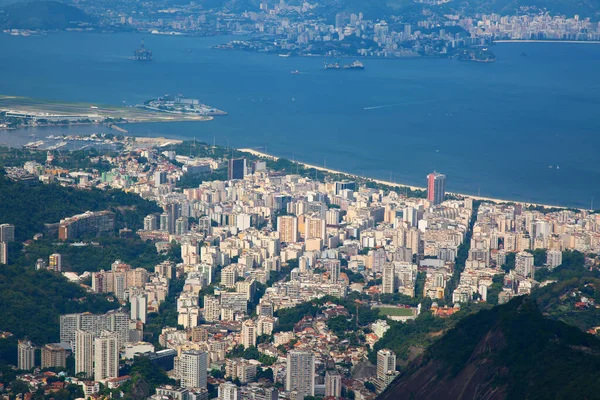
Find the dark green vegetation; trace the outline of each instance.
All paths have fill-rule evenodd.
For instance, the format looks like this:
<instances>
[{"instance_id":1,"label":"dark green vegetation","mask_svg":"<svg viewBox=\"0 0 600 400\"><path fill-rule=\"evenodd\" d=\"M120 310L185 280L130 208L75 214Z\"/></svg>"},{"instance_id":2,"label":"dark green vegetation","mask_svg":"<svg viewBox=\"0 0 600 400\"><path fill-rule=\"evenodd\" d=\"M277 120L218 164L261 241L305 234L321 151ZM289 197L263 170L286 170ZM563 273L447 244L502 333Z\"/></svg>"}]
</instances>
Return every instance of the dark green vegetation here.
<instances>
[{"instance_id":1,"label":"dark green vegetation","mask_svg":"<svg viewBox=\"0 0 600 400\"><path fill-rule=\"evenodd\" d=\"M143 227L143 218L148 214L161 211L158 206L136 195L126 193L119 190L102 191L98 190L80 190L72 188L66 188L55 184L47 185L27 186L9 179L2 173L0 177L0 222L15 224L15 234L17 242L31 239L34 234L43 232L45 223L57 223L63 218L87 211L111 210L115 212L117 227L127 227L133 230Z\"/></svg>"},{"instance_id":2,"label":"dark green vegetation","mask_svg":"<svg viewBox=\"0 0 600 400\"><path fill-rule=\"evenodd\" d=\"M0 28L5 29L54 30L61 30L76 27L80 24L93 22L94 19L78 8L62 3L55 1L34 1L30 2L18 2L7 6L1 9L0 14Z\"/></svg>"},{"instance_id":3,"label":"dark green vegetation","mask_svg":"<svg viewBox=\"0 0 600 400\"><path fill-rule=\"evenodd\" d=\"M117 394L122 391L125 395L124 399L145 399L154 394L157 387L163 385L175 385L176 381L168 377L165 371L161 368L153 364L147 357L140 356L135 358L134 363L126 374L131 375L131 380L127 382L117 390Z\"/></svg>"},{"instance_id":4,"label":"dark green vegetation","mask_svg":"<svg viewBox=\"0 0 600 400\"><path fill-rule=\"evenodd\" d=\"M292 308L281 309L276 312L276 316L279 317L279 324L275 331L289 331L293 329L294 325L305 317L314 317L322 310L322 306L327 302L331 302L345 307L349 314L349 317L337 317L331 318L330 328L342 336L352 336L356 327L363 327L375 321L379 318L379 310L373 309L361 303L357 295L353 293L343 299L327 296L309 301Z\"/></svg>"},{"instance_id":5,"label":"dark green vegetation","mask_svg":"<svg viewBox=\"0 0 600 400\"><path fill-rule=\"evenodd\" d=\"M600 388L600 340L562 322L544 318L534 301L527 297L519 297L505 305L481 311L462 320L442 338L431 346L424 355L403 372L397 380L381 395L381 399L413 398L426 399L440 398L453 399L461 398L468 399L535 399L596 398Z\"/></svg>"},{"instance_id":6,"label":"dark green vegetation","mask_svg":"<svg viewBox=\"0 0 600 400\"><path fill-rule=\"evenodd\" d=\"M556 283L537 289L531 296L536 302L541 311L548 317L561 321L585 331L600 325L600 310L593 305L600 303L600 273L596 270L591 271L585 267L584 255L576 251L568 251L563 253L563 264L550 271L543 269L537 275L542 279L558 280ZM584 299L593 302L585 305Z\"/></svg>"},{"instance_id":7,"label":"dark green vegetation","mask_svg":"<svg viewBox=\"0 0 600 400\"><path fill-rule=\"evenodd\" d=\"M447 318L441 318L433 316L428 310L424 310L416 319L405 322L388 321L390 328L380 340L376 342L372 352L369 353L369 358L374 364L376 361L376 354L379 349L392 349L397 355L399 364L409 361L413 358L412 354L428 347L434 343L449 329L455 326L457 322L466 316L490 306L484 303L470 304L464 305L460 311Z\"/></svg>"},{"instance_id":8,"label":"dark green vegetation","mask_svg":"<svg viewBox=\"0 0 600 400\"><path fill-rule=\"evenodd\" d=\"M25 266L34 264L39 257L47 261L49 254L60 253L63 257L63 271L71 271L80 274L87 271L94 272L104 269L109 270L112 263L116 260L120 260L130 265L134 268L145 268L152 272L154 271L154 266L169 258L169 255L162 255L157 253L154 243L142 241L138 238L99 237L84 246L74 246L54 240L43 240L35 241L18 254L19 258L12 260L15 264ZM171 257L175 257L175 253Z\"/></svg>"},{"instance_id":9,"label":"dark green vegetation","mask_svg":"<svg viewBox=\"0 0 600 400\"><path fill-rule=\"evenodd\" d=\"M0 269L0 321L0 331L8 331L14 334L16 338L28 338L38 345L59 341L59 316L63 314L88 311L100 313L117 307L117 303L108 301L104 296L88 294L79 286L68 281L61 275L46 271L35 271L30 267L26 268L13 265L2 265ZM16 347L12 352L0 351L0 363L5 362L16 363Z\"/></svg>"}]
</instances>

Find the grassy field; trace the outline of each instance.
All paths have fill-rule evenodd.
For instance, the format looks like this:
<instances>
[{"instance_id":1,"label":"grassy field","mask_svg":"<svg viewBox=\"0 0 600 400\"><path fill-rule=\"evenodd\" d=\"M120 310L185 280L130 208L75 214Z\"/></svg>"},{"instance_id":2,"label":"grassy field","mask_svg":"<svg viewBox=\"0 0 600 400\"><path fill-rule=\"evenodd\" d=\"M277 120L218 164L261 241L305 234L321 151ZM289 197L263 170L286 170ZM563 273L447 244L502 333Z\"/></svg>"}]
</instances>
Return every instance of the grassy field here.
<instances>
[{"instance_id":1,"label":"grassy field","mask_svg":"<svg viewBox=\"0 0 600 400\"><path fill-rule=\"evenodd\" d=\"M380 307L379 309L381 314L388 316L412 316L413 314L413 309L409 308L404 308L384 307Z\"/></svg>"},{"instance_id":2,"label":"grassy field","mask_svg":"<svg viewBox=\"0 0 600 400\"><path fill-rule=\"evenodd\" d=\"M203 121L212 120L213 118L209 116L202 116L178 114L170 114L150 111L138 108L112 106L93 103L71 103L48 100L34 99L26 97L0 95L0 110L36 114L46 114L66 116L80 116L95 120L108 118L119 119L123 119L127 122L164 122L187 121Z\"/></svg>"}]
</instances>

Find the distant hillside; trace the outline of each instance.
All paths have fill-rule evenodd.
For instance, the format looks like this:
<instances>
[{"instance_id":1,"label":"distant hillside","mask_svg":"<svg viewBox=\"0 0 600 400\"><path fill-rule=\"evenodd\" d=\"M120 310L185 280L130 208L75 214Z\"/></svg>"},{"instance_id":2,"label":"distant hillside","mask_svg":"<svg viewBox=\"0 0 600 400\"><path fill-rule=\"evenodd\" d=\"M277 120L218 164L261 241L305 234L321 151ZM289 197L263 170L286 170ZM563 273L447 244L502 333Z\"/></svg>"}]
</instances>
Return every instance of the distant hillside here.
<instances>
[{"instance_id":1,"label":"distant hillside","mask_svg":"<svg viewBox=\"0 0 600 400\"><path fill-rule=\"evenodd\" d=\"M521 9L532 9L540 11L547 10L553 15L564 14L571 16L578 14L582 16L591 17L595 20L600 19L600 0L576 0L572 1L558 0L451 0L447 3L440 5L428 5L412 0L320 0L319 5L319 11L331 17L338 13L354 13L363 12L366 18L372 19L383 18L390 15L399 15L406 17L413 13L420 14L420 10L424 8L443 13L458 13L472 15L476 13L497 13L503 15L514 15ZM243 9L248 8L258 8L261 0L200 0L213 5L219 2L231 8ZM286 4L297 5L301 4L300 0L287 0ZM280 0L266 0L272 6L278 4Z\"/></svg>"},{"instance_id":2,"label":"distant hillside","mask_svg":"<svg viewBox=\"0 0 600 400\"><path fill-rule=\"evenodd\" d=\"M597 399L600 392L600 340L562 322L544 318L533 301L526 297L518 297L508 304L477 313L462 320L441 339L429 348L424 355L416 360L378 397L382 400L411 399L484 399L488 400L505 399Z\"/></svg>"},{"instance_id":3,"label":"distant hillside","mask_svg":"<svg viewBox=\"0 0 600 400\"><path fill-rule=\"evenodd\" d=\"M19 2L7 5L0 10L0 28L5 29L57 30L61 30L77 26L78 23L89 23L94 21L88 14L77 8L66 4L54 1L34 1L32 2Z\"/></svg>"},{"instance_id":4,"label":"distant hillside","mask_svg":"<svg viewBox=\"0 0 600 400\"><path fill-rule=\"evenodd\" d=\"M549 12L553 15L564 14L571 17L578 13L581 16L591 17L593 20L597 20L600 13L600 0L576 0L572 1L556 0L458 0L454 0L444 6L444 8L448 7L457 10L464 9L468 11L472 14L477 12L488 13L494 12L503 15L515 15L520 9L533 8L541 11L545 10Z\"/></svg>"}]
</instances>

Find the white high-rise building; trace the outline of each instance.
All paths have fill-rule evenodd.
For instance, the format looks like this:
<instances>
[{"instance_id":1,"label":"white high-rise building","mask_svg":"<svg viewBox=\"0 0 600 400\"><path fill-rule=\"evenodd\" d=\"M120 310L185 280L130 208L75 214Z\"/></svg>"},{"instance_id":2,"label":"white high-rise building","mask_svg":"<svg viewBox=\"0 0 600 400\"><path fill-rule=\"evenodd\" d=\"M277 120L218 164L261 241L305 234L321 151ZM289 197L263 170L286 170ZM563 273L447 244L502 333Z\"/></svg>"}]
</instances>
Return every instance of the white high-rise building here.
<instances>
[{"instance_id":1,"label":"white high-rise building","mask_svg":"<svg viewBox=\"0 0 600 400\"><path fill-rule=\"evenodd\" d=\"M130 297L131 309L131 316L130 314L132 320L138 320L145 324L147 319L147 312L148 298L146 293L142 293Z\"/></svg>"},{"instance_id":2,"label":"white high-rise building","mask_svg":"<svg viewBox=\"0 0 600 400\"><path fill-rule=\"evenodd\" d=\"M547 266L550 268L554 268L562 264L562 252L558 250L551 250L547 252Z\"/></svg>"},{"instance_id":3,"label":"white high-rise building","mask_svg":"<svg viewBox=\"0 0 600 400\"><path fill-rule=\"evenodd\" d=\"M386 349L380 349L377 354L377 380L384 381L387 374L396 371L396 356L394 352L390 350Z\"/></svg>"},{"instance_id":4,"label":"white high-rise building","mask_svg":"<svg viewBox=\"0 0 600 400\"><path fill-rule=\"evenodd\" d=\"M248 348L252 346L255 347L257 338L257 327L254 321L249 319L242 323L242 343L244 348Z\"/></svg>"},{"instance_id":5,"label":"white high-rise building","mask_svg":"<svg viewBox=\"0 0 600 400\"><path fill-rule=\"evenodd\" d=\"M341 379L341 375L337 372L331 371L327 371L325 377L325 397L334 397L338 398L341 397L341 386L342 388Z\"/></svg>"},{"instance_id":6,"label":"white high-rise building","mask_svg":"<svg viewBox=\"0 0 600 400\"><path fill-rule=\"evenodd\" d=\"M383 265L382 288L382 293L387 294L395 292L396 286L395 282L396 282L395 268L393 263L388 263Z\"/></svg>"},{"instance_id":7,"label":"white high-rise building","mask_svg":"<svg viewBox=\"0 0 600 400\"><path fill-rule=\"evenodd\" d=\"M287 356L286 381L286 391L297 391L300 396L299 398L303 398L306 396L314 396L314 377L315 371L314 356L312 352L304 351L290 351Z\"/></svg>"},{"instance_id":8,"label":"white high-rise building","mask_svg":"<svg viewBox=\"0 0 600 400\"><path fill-rule=\"evenodd\" d=\"M150 231L157 230L158 228L158 219L156 215L152 214L150 214L144 218L144 230Z\"/></svg>"},{"instance_id":9,"label":"white high-rise building","mask_svg":"<svg viewBox=\"0 0 600 400\"><path fill-rule=\"evenodd\" d=\"M398 373L396 370L396 357L395 353L390 350L386 349L381 349L377 354L377 378L376 383L379 391L382 391L394 380Z\"/></svg>"},{"instance_id":10,"label":"white high-rise building","mask_svg":"<svg viewBox=\"0 0 600 400\"><path fill-rule=\"evenodd\" d=\"M93 376L94 346L94 334L91 332L80 330L75 331L75 373L85 373L86 377L90 380Z\"/></svg>"},{"instance_id":11,"label":"white high-rise building","mask_svg":"<svg viewBox=\"0 0 600 400\"><path fill-rule=\"evenodd\" d=\"M94 380L99 381L104 379L115 378L119 376L119 350L118 337L116 333L107 331L103 331L100 336L94 340Z\"/></svg>"},{"instance_id":12,"label":"white high-rise building","mask_svg":"<svg viewBox=\"0 0 600 400\"><path fill-rule=\"evenodd\" d=\"M21 370L30 370L35 367L35 348L32 343L28 340L18 340L18 368Z\"/></svg>"},{"instance_id":13,"label":"white high-rise building","mask_svg":"<svg viewBox=\"0 0 600 400\"><path fill-rule=\"evenodd\" d=\"M220 384L218 390L218 400L238 400L238 395L239 391L238 386L230 382L225 382Z\"/></svg>"},{"instance_id":14,"label":"white high-rise building","mask_svg":"<svg viewBox=\"0 0 600 400\"><path fill-rule=\"evenodd\" d=\"M8 246L7 242L0 242L0 264L8 264Z\"/></svg>"},{"instance_id":15,"label":"white high-rise building","mask_svg":"<svg viewBox=\"0 0 600 400\"><path fill-rule=\"evenodd\" d=\"M183 351L180 357L176 357L175 368L176 374L181 380L181 386L187 388L207 388L207 378L208 358L206 352L197 350Z\"/></svg>"},{"instance_id":16,"label":"white high-rise building","mask_svg":"<svg viewBox=\"0 0 600 400\"><path fill-rule=\"evenodd\" d=\"M221 312L221 308L219 298L212 296L204 296L204 319L209 322L219 321Z\"/></svg>"},{"instance_id":17,"label":"white high-rise building","mask_svg":"<svg viewBox=\"0 0 600 400\"><path fill-rule=\"evenodd\" d=\"M520 251L515 257L515 272L520 275L524 277L530 277L535 280L535 273L534 258L533 254L524 251Z\"/></svg>"}]
</instances>

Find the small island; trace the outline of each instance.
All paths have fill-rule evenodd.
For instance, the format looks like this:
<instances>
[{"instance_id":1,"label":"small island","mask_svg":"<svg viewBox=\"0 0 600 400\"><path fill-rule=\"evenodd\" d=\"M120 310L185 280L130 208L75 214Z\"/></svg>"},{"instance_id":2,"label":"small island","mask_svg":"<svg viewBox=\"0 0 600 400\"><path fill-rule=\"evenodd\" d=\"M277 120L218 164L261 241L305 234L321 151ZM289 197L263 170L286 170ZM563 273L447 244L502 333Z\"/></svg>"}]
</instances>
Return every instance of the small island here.
<instances>
[{"instance_id":1,"label":"small island","mask_svg":"<svg viewBox=\"0 0 600 400\"><path fill-rule=\"evenodd\" d=\"M496 61L496 55L487 48L470 48L461 50L458 54L458 59L461 61L467 61L485 63L490 63Z\"/></svg>"},{"instance_id":2,"label":"small island","mask_svg":"<svg viewBox=\"0 0 600 400\"><path fill-rule=\"evenodd\" d=\"M161 97L147 101L141 104L135 106L139 108L155 112L172 114L198 116L220 116L227 115L227 113L223 111L202 103L197 99L187 98L180 94L173 95L167 94Z\"/></svg>"}]
</instances>

